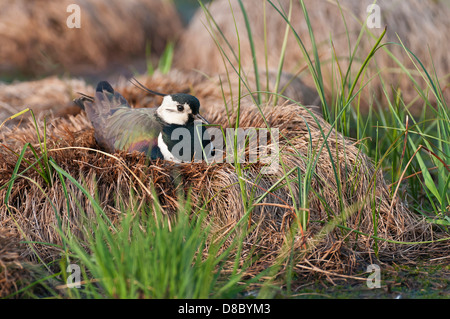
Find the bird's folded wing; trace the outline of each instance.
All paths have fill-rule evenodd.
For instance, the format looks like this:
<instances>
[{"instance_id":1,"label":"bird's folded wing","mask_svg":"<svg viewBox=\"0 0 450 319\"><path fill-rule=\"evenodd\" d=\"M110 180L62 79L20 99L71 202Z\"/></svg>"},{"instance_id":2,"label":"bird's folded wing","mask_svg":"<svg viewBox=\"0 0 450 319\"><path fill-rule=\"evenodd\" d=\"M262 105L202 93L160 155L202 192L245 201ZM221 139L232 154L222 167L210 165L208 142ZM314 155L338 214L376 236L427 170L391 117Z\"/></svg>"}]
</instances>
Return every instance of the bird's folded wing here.
<instances>
[{"instance_id":1,"label":"bird's folded wing","mask_svg":"<svg viewBox=\"0 0 450 319\"><path fill-rule=\"evenodd\" d=\"M104 134L102 142L106 144L106 148L113 150L124 150L129 152L138 151L145 153L151 152L152 148L156 147L158 142L158 136L162 130L162 126L155 116L155 109L141 108L143 109L133 109L120 107L116 109L108 118L103 130Z\"/></svg>"}]
</instances>

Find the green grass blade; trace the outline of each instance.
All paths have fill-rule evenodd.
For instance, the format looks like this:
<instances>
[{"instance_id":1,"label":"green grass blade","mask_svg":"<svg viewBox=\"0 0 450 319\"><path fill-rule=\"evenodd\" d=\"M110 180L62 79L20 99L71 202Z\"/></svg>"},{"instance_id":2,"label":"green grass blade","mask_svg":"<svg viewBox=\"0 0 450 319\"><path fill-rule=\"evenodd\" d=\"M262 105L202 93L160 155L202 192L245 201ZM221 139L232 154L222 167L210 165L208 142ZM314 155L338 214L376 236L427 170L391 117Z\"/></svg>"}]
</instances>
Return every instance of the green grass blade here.
<instances>
[{"instance_id":1,"label":"green grass blade","mask_svg":"<svg viewBox=\"0 0 450 319\"><path fill-rule=\"evenodd\" d=\"M260 90L261 92L260 86L259 73L258 66L253 37L249 20L244 6L242 2L242 0L239 0L239 4L241 8L242 14L243 14L246 27L249 41L252 55L253 65L255 77L256 87L258 93L257 100L257 104L261 104L262 100Z\"/></svg>"}]
</instances>

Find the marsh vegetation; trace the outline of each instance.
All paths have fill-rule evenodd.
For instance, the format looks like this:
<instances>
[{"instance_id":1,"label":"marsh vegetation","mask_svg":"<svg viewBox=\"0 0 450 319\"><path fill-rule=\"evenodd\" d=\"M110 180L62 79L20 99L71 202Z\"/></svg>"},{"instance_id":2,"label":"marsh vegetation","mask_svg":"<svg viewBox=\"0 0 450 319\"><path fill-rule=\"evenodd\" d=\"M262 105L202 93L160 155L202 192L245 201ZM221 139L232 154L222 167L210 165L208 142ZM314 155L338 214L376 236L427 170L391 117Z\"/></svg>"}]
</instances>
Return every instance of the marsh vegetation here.
<instances>
[{"instance_id":1,"label":"marsh vegetation","mask_svg":"<svg viewBox=\"0 0 450 319\"><path fill-rule=\"evenodd\" d=\"M399 288L414 286L401 275L429 271L437 281L423 286L434 297L448 296L448 267L450 211L450 123L448 102L448 61L439 55L444 41L428 38L417 31L394 29L405 33L394 39L389 22L411 19L414 9L422 9L424 18L436 11L450 12L448 4L438 1L425 10L418 0L392 8L382 1L387 27L374 30L367 27L365 6L350 10L355 1L328 2L314 1L233 1L203 2L177 42L167 44L158 59L148 56L145 73L134 75L146 86L161 92L185 92L199 97L202 115L219 128L276 128L280 131L277 172L262 175L262 163L198 163L176 164L161 160L151 161L140 153L106 153L98 148L90 123L81 110L50 115L24 107L6 117L0 128L0 274L0 296L7 297L98 298L151 298L340 297L394 297ZM120 78L114 86L134 107L152 107L161 102ZM369 264L379 264L382 270L381 290L369 291L365 285ZM73 289L71 264L78 266L82 287ZM43 109L68 107L69 101L56 99ZM337 34L321 30L317 25L325 19ZM62 90L61 96L74 98L74 90ZM81 82L82 88L92 94L91 85ZM236 138L230 145L237 155ZM356 285L358 293L346 295ZM428 296L416 292L411 297Z\"/></svg>"}]
</instances>

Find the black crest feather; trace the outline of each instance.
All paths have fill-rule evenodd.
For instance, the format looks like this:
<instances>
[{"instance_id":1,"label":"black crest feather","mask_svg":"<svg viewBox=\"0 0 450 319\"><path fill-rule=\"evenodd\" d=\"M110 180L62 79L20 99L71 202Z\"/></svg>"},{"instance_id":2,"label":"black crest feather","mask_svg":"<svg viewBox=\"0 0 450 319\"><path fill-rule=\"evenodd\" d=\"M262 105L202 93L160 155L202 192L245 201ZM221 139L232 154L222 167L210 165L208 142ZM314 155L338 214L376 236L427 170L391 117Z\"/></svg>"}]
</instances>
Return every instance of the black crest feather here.
<instances>
[{"instance_id":1,"label":"black crest feather","mask_svg":"<svg viewBox=\"0 0 450 319\"><path fill-rule=\"evenodd\" d=\"M134 78L130 79L130 82L137 87L149 93L161 96L165 96L169 94L166 94L154 91L147 88L135 78L133 77ZM137 83L135 83L131 80L133 80Z\"/></svg>"}]
</instances>

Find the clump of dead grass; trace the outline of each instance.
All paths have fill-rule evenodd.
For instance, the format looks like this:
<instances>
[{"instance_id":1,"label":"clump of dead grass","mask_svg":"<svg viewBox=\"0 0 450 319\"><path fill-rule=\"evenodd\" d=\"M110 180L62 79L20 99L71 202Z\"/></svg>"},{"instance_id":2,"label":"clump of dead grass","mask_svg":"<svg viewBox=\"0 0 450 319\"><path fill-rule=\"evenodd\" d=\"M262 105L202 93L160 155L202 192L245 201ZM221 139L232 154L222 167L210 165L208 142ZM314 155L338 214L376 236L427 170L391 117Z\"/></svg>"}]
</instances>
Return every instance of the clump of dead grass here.
<instances>
[{"instance_id":1,"label":"clump of dead grass","mask_svg":"<svg viewBox=\"0 0 450 319\"><path fill-rule=\"evenodd\" d=\"M81 28L69 28L66 22L72 12L67 12L67 7L74 2L69 0L59 1L39 0L35 1L1 1L0 23L0 72L39 75L51 73L55 71L88 72L103 70L114 62L127 61L137 57L142 59L148 43L151 47L151 53L157 56L161 54L169 41L175 40L182 28L182 24L175 7L171 1L156 0L110 1L99 0L93 1L84 0L76 2L80 6Z\"/></svg>"},{"instance_id":2,"label":"clump of dead grass","mask_svg":"<svg viewBox=\"0 0 450 319\"><path fill-rule=\"evenodd\" d=\"M24 267L25 259L21 255L22 250L16 238L5 228L0 229L0 298L8 296L17 291L23 284L30 283L32 278L31 273L28 268Z\"/></svg>"},{"instance_id":3,"label":"clump of dead grass","mask_svg":"<svg viewBox=\"0 0 450 319\"><path fill-rule=\"evenodd\" d=\"M0 123L9 117L29 107L38 117L51 116L59 117L71 114L74 115L79 113L80 109L74 105L73 100L76 96L78 92L87 92L93 89L81 79L60 78L53 76L39 80L20 82L9 84L0 84ZM17 118L13 121L6 122L9 125L18 124L22 118Z\"/></svg>"},{"instance_id":4,"label":"clump of dead grass","mask_svg":"<svg viewBox=\"0 0 450 319\"><path fill-rule=\"evenodd\" d=\"M325 142L331 151L320 153L311 183L313 191L309 193L309 221L307 230L294 237L294 248L304 254L296 266L299 273L312 266L341 273L351 271L356 264L374 254L374 239L335 227L326 232L323 225L344 214L348 214L341 222L348 228L370 235L377 229L377 236L393 241L418 241L431 239L435 236L430 227L407 209L398 198L392 200L381 173L355 143L338 133L320 117L297 105L287 104L263 109L270 127L280 129L280 159L288 170L296 166L305 173L309 146L316 150ZM149 189L154 188L164 213L174 219L178 203L177 196L180 190L191 191L194 211L206 207L213 233L220 237L228 234L245 213L238 183L239 176L234 166L228 163L213 164L195 163L178 165L163 161L150 161L140 154L119 153L109 156L94 150L98 148L85 113L73 117L53 119L46 125L49 154L57 164L96 197L110 219L115 223L121 216L118 203L130 203L130 197L138 205L154 205L154 199ZM63 225L70 225L72 233L81 235L82 210L86 216L95 216L91 203L79 188L68 182L69 204L60 181L55 175L51 185L46 185L36 171L28 170L25 175L38 184L32 183L27 179L19 178L14 182L7 210L3 203L0 209L0 226L13 229L18 238L23 231L27 241L62 245L61 238L56 230L59 218ZM288 225L294 221L293 202L299 200L299 188L293 183L293 197L286 185L270 192L260 204L254 207L250 223L254 228L246 238L242 258L256 247L261 257L248 271L251 276L276 261L288 239ZM273 174L260 176L261 164L253 163L245 167L244 174L247 193L256 192L256 196L261 195L286 174L280 169ZM26 142L37 144L35 128L31 125L16 130L2 129L0 140L18 153ZM5 148L0 148L0 186L9 181L18 157ZM240 127L266 127L258 109L250 106L241 110ZM389 257L404 254L401 246L380 239L377 243L379 256ZM62 250L48 245L32 244L43 260L54 260ZM226 115L216 110L210 120L225 127L233 127L236 116L229 121ZM29 151L24 157L33 162L33 154ZM0 198L4 199L7 191L4 187L0 192ZM332 163L337 167L338 179L334 174ZM30 249L26 254L31 259L35 259ZM19 172L29 165L22 162ZM8 217L13 213L17 224ZM326 142L321 131L326 135L331 132ZM375 228L373 215L377 216Z\"/></svg>"}]
</instances>

